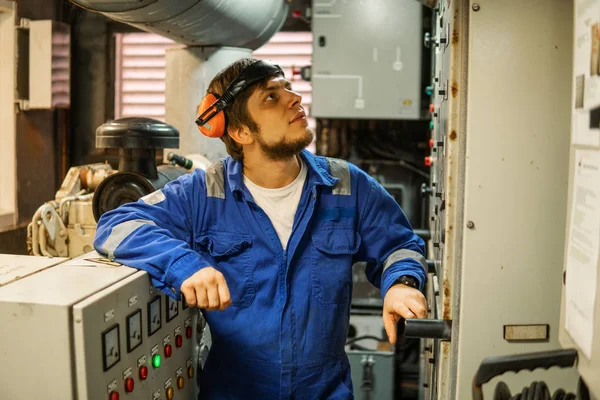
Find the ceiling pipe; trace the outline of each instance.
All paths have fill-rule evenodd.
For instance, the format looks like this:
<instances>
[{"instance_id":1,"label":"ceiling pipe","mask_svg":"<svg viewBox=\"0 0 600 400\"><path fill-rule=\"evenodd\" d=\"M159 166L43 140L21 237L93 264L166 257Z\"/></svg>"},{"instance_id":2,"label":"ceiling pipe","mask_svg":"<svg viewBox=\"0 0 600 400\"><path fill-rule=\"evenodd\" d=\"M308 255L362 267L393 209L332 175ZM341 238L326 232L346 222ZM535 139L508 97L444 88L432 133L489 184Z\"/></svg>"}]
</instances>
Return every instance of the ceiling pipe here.
<instances>
[{"instance_id":1,"label":"ceiling pipe","mask_svg":"<svg viewBox=\"0 0 600 400\"><path fill-rule=\"evenodd\" d=\"M243 48L254 50L266 43L283 25L289 13L289 0L124 0L120 1L94 0L69 0L74 4L91 11L100 13L116 21L128 24L144 31L155 33L179 43L191 46L223 46Z\"/></svg>"}]
</instances>

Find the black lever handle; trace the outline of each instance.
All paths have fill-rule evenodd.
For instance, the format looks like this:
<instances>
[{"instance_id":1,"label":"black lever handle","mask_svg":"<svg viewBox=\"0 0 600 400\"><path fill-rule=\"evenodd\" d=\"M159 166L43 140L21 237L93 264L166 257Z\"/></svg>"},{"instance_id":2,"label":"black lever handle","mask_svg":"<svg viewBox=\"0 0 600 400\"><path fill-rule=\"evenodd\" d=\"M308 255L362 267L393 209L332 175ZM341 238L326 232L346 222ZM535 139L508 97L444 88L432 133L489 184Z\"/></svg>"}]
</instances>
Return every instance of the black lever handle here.
<instances>
[{"instance_id":1,"label":"black lever handle","mask_svg":"<svg viewBox=\"0 0 600 400\"><path fill-rule=\"evenodd\" d=\"M434 260L426 260L427 265L428 269L428 273L436 273L435 262Z\"/></svg>"},{"instance_id":2,"label":"black lever handle","mask_svg":"<svg viewBox=\"0 0 600 400\"><path fill-rule=\"evenodd\" d=\"M401 319L398 324L398 337L419 338L424 338L439 339L447 341L451 340L452 320L413 319Z\"/></svg>"},{"instance_id":3,"label":"black lever handle","mask_svg":"<svg viewBox=\"0 0 600 400\"><path fill-rule=\"evenodd\" d=\"M416 235L420 237L425 241L427 241L431 239L431 234L430 230L426 229L414 229L413 231Z\"/></svg>"},{"instance_id":4,"label":"black lever handle","mask_svg":"<svg viewBox=\"0 0 600 400\"><path fill-rule=\"evenodd\" d=\"M473 380L472 388L473 400L483 400L482 384L489 382L493 378L506 372L511 371L515 373L525 369L532 371L538 368L542 368L547 369L554 366L558 366L562 368L573 366L577 358L577 351L573 349L559 350L495 357L488 357L483 360Z\"/></svg>"}]
</instances>

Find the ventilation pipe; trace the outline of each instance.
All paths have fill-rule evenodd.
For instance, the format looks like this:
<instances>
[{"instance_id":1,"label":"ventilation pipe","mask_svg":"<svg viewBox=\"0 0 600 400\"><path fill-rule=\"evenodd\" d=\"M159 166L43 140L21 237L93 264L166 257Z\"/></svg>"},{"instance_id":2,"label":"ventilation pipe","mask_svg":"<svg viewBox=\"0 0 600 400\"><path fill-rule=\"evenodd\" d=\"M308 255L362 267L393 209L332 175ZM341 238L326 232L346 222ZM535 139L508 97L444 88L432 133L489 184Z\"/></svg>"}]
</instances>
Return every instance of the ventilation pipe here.
<instances>
[{"instance_id":1,"label":"ventilation pipe","mask_svg":"<svg viewBox=\"0 0 600 400\"><path fill-rule=\"evenodd\" d=\"M185 46L167 51L166 78L166 115L165 122L176 127L180 133L180 147L176 150L180 154L198 153L213 161L225 155L225 149L221 141L202 137L194 123L198 105L205 93L209 83L218 72L237 59L250 56L252 51L263 45L281 28L289 13L289 0L123 0L116 1L98 0L69 0L74 4L93 12L98 12L116 21L128 24L144 31L155 33L170 39Z\"/></svg>"},{"instance_id":2,"label":"ventilation pipe","mask_svg":"<svg viewBox=\"0 0 600 400\"><path fill-rule=\"evenodd\" d=\"M98 0L70 0L75 4L90 11L99 12L114 20L131 25L145 31L152 32L189 46L224 46L245 48L255 50L264 44L281 28L288 14L289 1L283 0L123 0L116 1Z\"/></svg>"}]
</instances>

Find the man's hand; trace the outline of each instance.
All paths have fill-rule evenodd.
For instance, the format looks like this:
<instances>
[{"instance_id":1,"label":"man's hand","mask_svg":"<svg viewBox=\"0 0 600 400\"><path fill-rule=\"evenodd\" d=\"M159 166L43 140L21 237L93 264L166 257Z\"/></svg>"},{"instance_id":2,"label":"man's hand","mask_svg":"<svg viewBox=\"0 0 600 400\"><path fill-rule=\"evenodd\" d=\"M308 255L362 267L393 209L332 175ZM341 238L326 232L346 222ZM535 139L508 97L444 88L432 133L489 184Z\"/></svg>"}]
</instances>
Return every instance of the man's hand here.
<instances>
[{"instance_id":1,"label":"man's hand","mask_svg":"<svg viewBox=\"0 0 600 400\"><path fill-rule=\"evenodd\" d=\"M427 314L427 305L426 300L422 293L418 290L409 286L401 284L396 284L389 289L384 299L383 314L383 320L384 326L391 344L395 344L396 340L396 323L401 318L409 319L414 318L425 318Z\"/></svg>"},{"instance_id":2,"label":"man's hand","mask_svg":"<svg viewBox=\"0 0 600 400\"><path fill-rule=\"evenodd\" d=\"M231 304L230 293L223 274L212 267L205 267L184 281L180 289L184 296L187 304L192 307L197 306L208 311L220 310L224 310Z\"/></svg>"}]
</instances>

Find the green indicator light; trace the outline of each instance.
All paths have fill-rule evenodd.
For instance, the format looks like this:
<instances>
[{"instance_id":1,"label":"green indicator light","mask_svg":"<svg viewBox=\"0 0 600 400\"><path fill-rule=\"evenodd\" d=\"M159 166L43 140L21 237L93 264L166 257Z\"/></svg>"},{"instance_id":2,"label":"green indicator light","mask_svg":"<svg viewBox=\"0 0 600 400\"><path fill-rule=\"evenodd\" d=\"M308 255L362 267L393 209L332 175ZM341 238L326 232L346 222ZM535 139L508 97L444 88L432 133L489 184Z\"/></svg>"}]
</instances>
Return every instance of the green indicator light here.
<instances>
[{"instance_id":1,"label":"green indicator light","mask_svg":"<svg viewBox=\"0 0 600 400\"><path fill-rule=\"evenodd\" d=\"M159 354L155 354L152 359L152 363L154 368L159 368L161 363L161 358Z\"/></svg>"},{"instance_id":2,"label":"green indicator light","mask_svg":"<svg viewBox=\"0 0 600 400\"><path fill-rule=\"evenodd\" d=\"M430 121L430 130L433 130L434 128L434 121Z\"/></svg>"}]
</instances>

